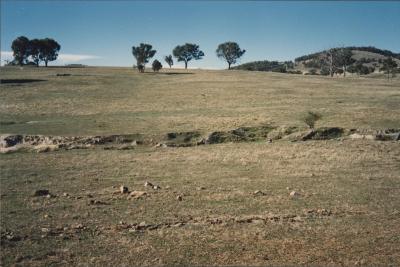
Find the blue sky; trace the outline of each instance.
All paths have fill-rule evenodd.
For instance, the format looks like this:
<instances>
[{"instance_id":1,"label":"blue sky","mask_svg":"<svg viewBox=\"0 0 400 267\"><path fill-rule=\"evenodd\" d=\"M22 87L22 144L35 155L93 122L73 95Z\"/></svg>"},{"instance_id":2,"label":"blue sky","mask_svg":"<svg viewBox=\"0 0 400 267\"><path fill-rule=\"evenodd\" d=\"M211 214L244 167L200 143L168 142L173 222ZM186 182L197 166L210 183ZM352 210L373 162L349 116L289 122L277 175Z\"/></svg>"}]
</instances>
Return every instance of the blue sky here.
<instances>
[{"instance_id":1,"label":"blue sky","mask_svg":"<svg viewBox=\"0 0 400 267\"><path fill-rule=\"evenodd\" d=\"M206 56L201 60L189 62L189 67L210 68L226 68L225 64L214 55L217 45L226 41L235 41L247 51L242 58L241 63L256 60L292 60L296 57L335 46L360 45L370 45L400 53L400 2L353 2L335 1L329 2L307 1L303 2L253 1L86 1L44 1L40 0L22 1L1 0L1 41L2 61L10 56L12 40L21 35L31 38L53 37L61 44L60 59L55 64L78 63L107 66L131 66L135 63L130 48L142 42L150 43L157 51L155 58L160 60L171 52L176 45L191 42L199 44Z\"/></svg>"}]
</instances>

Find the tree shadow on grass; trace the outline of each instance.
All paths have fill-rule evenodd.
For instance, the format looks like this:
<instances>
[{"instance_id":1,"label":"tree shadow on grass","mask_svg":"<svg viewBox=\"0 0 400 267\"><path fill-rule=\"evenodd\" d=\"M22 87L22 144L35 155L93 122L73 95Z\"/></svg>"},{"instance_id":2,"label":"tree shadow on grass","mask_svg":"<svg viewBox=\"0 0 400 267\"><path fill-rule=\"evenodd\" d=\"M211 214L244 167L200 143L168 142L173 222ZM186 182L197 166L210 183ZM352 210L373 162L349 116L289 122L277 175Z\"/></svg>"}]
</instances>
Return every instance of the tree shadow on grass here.
<instances>
[{"instance_id":1,"label":"tree shadow on grass","mask_svg":"<svg viewBox=\"0 0 400 267\"><path fill-rule=\"evenodd\" d=\"M159 74L168 75L190 75L195 73L188 72L182 73L184 72L170 72L166 73L161 73Z\"/></svg>"},{"instance_id":2,"label":"tree shadow on grass","mask_svg":"<svg viewBox=\"0 0 400 267\"><path fill-rule=\"evenodd\" d=\"M47 80L39 79L0 79L0 84L18 84L27 83L40 82L45 81Z\"/></svg>"},{"instance_id":3,"label":"tree shadow on grass","mask_svg":"<svg viewBox=\"0 0 400 267\"><path fill-rule=\"evenodd\" d=\"M145 72L145 74L156 75L191 75L195 73L187 72Z\"/></svg>"}]
</instances>

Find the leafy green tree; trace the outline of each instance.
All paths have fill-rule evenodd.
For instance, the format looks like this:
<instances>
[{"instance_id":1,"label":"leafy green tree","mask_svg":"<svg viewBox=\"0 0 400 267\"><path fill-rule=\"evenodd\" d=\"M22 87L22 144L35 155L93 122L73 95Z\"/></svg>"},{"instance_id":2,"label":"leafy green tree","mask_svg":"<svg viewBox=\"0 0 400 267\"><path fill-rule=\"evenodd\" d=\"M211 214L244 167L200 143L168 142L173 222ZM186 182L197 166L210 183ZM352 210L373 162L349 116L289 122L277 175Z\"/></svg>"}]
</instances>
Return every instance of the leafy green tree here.
<instances>
[{"instance_id":1,"label":"leafy green tree","mask_svg":"<svg viewBox=\"0 0 400 267\"><path fill-rule=\"evenodd\" d=\"M338 59L339 49L337 48L331 48L325 52L325 56L323 61L325 62L329 70L329 73L332 78L335 72L338 67Z\"/></svg>"},{"instance_id":2,"label":"leafy green tree","mask_svg":"<svg viewBox=\"0 0 400 267\"><path fill-rule=\"evenodd\" d=\"M152 49L152 45L148 44L141 43L140 45L136 47L134 45L132 48L132 53L135 58L137 62L137 65L139 72L144 72L146 62L147 64L149 60L149 59L153 57L157 51Z\"/></svg>"},{"instance_id":3,"label":"leafy green tree","mask_svg":"<svg viewBox=\"0 0 400 267\"><path fill-rule=\"evenodd\" d=\"M156 59L157 60L154 60L152 64L152 68L154 72L158 72L162 67L162 66L161 62Z\"/></svg>"},{"instance_id":4,"label":"leafy green tree","mask_svg":"<svg viewBox=\"0 0 400 267\"><path fill-rule=\"evenodd\" d=\"M28 56L29 46L29 40L28 38L24 36L21 36L17 38L12 42L11 48L13 52L14 59L18 64L22 66L26 61L29 55Z\"/></svg>"},{"instance_id":5,"label":"leafy green tree","mask_svg":"<svg viewBox=\"0 0 400 267\"><path fill-rule=\"evenodd\" d=\"M173 64L173 59L172 55L167 55L169 56L165 56L164 59L169 66L171 69L171 67Z\"/></svg>"},{"instance_id":6,"label":"leafy green tree","mask_svg":"<svg viewBox=\"0 0 400 267\"><path fill-rule=\"evenodd\" d=\"M46 68L48 66L48 62L56 60L58 56L58 52L60 51L61 47L55 40L49 38L45 38L40 40L40 53L39 57L43 62L44 60Z\"/></svg>"},{"instance_id":7,"label":"leafy green tree","mask_svg":"<svg viewBox=\"0 0 400 267\"><path fill-rule=\"evenodd\" d=\"M43 44L42 45L42 40L37 39L33 39L29 41L29 45L28 54L38 68L41 60L41 52Z\"/></svg>"},{"instance_id":8,"label":"leafy green tree","mask_svg":"<svg viewBox=\"0 0 400 267\"><path fill-rule=\"evenodd\" d=\"M386 72L388 80L390 78L390 74L392 74L392 77L394 77L396 68L397 68L398 64L394 61L392 57L387 57L389 58L384 59L382 63L383 63L383 67L380 69Z\"/></svg>"},{"instance_id":9,"label":"leafy green tree","mask_svg":"<svg viewBox=\"0 0 400 267\"><path fill-rule=\"evenodd\" d=\"M185 69L187 69L188 62L192 60L193 59L197 60L201 59L204 55L203 51L199 50L199 45L187 43L181 46L179 46L179 45L174 48L173 53L174 57L176 57L178 61L184 61L185 65Z\"/></svg>"},{"instance_id":10,"label":"leafy green tree","mask_svg":"<svg viewBox=\"0 0 400 267\"><path fill-rule=\"evenodd\" d=\"M336 54L335 55L337 64L342 67L342 71L345 78L346 75L347 67L355 62L355 61L352 57L353 54L351 49L345 48L342 48L338 49Z\"/></svg>"},{"instance_id":11,"label":"leafy green tree","mask_svg":"<svg viewBox=\"0 0 400 267\"><path fill-rule=\"evenodd\" d=\"M228 69L230 69L232 64L235 64L240 57L247 51L245 50L241 50L239 46L236 42L226 42L219 45L216 51L217 57L218 57L224 60L228 63Z\"/></svg>"}]
</instances>

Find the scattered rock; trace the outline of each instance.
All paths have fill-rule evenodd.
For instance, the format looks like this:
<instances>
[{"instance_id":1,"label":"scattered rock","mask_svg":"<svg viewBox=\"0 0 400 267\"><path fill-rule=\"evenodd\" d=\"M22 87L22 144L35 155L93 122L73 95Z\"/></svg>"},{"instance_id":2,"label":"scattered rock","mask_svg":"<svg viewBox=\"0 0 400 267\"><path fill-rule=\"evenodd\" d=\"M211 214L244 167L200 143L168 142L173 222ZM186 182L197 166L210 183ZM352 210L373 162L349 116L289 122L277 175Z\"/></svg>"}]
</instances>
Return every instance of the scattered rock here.
<instances>
[{"instance_id":1,"label":"scattered rock","mask_svg":"<svg viewBox=\"0 0 400 267\"><path fill-rule=\"evenodd\" d=\"M202 186L195 188L199 191L207 189L203 186Z\"/></svg>"},{"instance_id":2,"label":"scattered rock","mask_svg":"<svg viewBox=\"0 0 400 267\"><path fill-rule=\"evenodd\" d=\"M295 197L299 197L300 195L301 194L296 191L291 191L290 193L290 197L295 198Z\"/></svg>"},{"instance_id":3,"label":"scattered rock","mask_svg":"<svg viewBox=\"0 0 400 267\"><path fill-rule=\"evenodd\" d=\"M6 148L9 147L14 146L18 144L23 142L23 136L21 135L4 135L0 136L0 147Z\"/></svg>"},{"instance_id":4,"label":"scattered rock","mask_svg":"<svg viewBox=\"0 0 400 267\"><path fill-rule=\"evenodd\" d=\"M262 196L266 194L265 193L259 190L257 190L252 193L257 196L258 195Z\"/></svg>"},{"instance_id":5,"label":"scattered rock","mask_svg":"<svg viewBox=\"0 0 400 267\"><path fill-rule=\"evenodd\" d=\"M139 144L138 141L134 140L135 141L132 141L130 145L133 146L137 146Z\"/></svg>"},{"instance_id":6,"label":"scattered rock","mask_svg":"<svg viewBox=\"0 0 400 267\"><path fill-rule=\"evenodd\" d=\"M251 223L258 224L265 224L265 221L261 219L255 219L251 221Z\"/></svg>"},{"instance_id":7,"label":"scattered rock","mask_svg":"<svg viewBox=\"0 0 400 267\"><path fill-rule=\"evenodd\" d=\"M72 225L72 229L74 229L78 230L83 229L85 228L83 224L81 223L76 224Z\"/></svg>"},{"instance_id":8,"label":"scattered rock","mask_svg":"<svg viewBox=\"0 0 400 267\"><path fill-rule=\"evenodd\" d=\"M39 144L41 145L34 146L33 150L34 149L37 153L43 153L48 152L55 151L59 149L59 145L53 145Z\"/></svg>"},{"instance_id":9,"label":"scattered rock","mask_svg":"<svg viewBox=\"0 0 400 267\"><path fill-rule=\"evenodd\" d=\"M120 193L123 194L128 193L129 192L128 187L127 187L123 185L121 186L120 187Z\"/></svg>"},{"instance_id":10,"label":"scattered rock","mask_svg":"<svg viewBox=\"0 0 400 267\"><path fill-rule=\"evenodd\" d=\"M129 198L132 198L137 199L143 197L147 195L147 192L143 191L132 191L129 195L128 199Z\"/></svg>"},{"instance_id":11,"label":"scattered rock","mask_svg":"<svg viewBox=\"0 0 400 267\"><path fill-rule=\"evenodd\" d=\"M166 144L162 143L158 143L154 146L157 147L165 148L168 146Z\"/></svg>"},{"instance_id":12,"label":"scattered rock","mask_svg":"<svg viewBox=\"0 0 400 267\"><path fill-rule=\"evenodd\" d=\"M63 194L64 197L69 197L69 194L65 192Z\"/></svg>"},{"instance_id":13,"label":"scattered rock","mask_svg":"<svg viewBox=\"0 0 400 267\"><path fill-rule=\"evenodd\" d=\"M302 137L302 141L313 140L324 140L335 139L340 137L344 134L344 130L343 128L335 127L322 127L320 128L311 130Z\"/></svg>"},{"instance_id":14,"label":"scattered rock","mask_svg":"<svg viewBox=\"0 0 400 267\"><path fill-rule=\"evenodd\" d=\"M181 195L179 195L175 198L179 201L182 201L183 199Z\"/></svg>"},{"instance_id":15,"label":"scattered rock","mask_svg":"<svg viewBox=\"0 0 400 267\"><path fill-rule=\"evenodd\" d=\"M329 210L325 209L318 209L317 212L319 215L328 216L329 216L333 213Z\"/></svg>"},{"instance_id":16,"label":"scattered rock","mask_svg":"<svg viewBox=\"0 0 400 267\"><path fill-rule=\"evenodd\" d=\"M354 133L354 134L349 135L349 138L352 139L360 139L373 140L376 138L373 135L363 134Z\"/></svg>"},{"instance_id":17,"label":"scattered rock","mask_svg":"<svg viewBox=\"0 0 400 267\"><path fill-rule=\"evenodd\" d=\"M18 236L11 232L12 233L5 234L4 238L5 236L5 240L6 239L9 241L19 241L23 239L19 236Z\"/></svg>"},{"instance_id":18,"label":"scattered rock","mask_svg":"<svg viewBox=\"0 0 400 267\"><path fill-rule=\"evenodd\" d=\"M154 185L150 182L146 181L144 185L146 187L153 187Z\"/></svg>"},{"instance_id":19,"label":"scattered rock","mask_svg":"<svg viewBox=\"0 0 400 267\"><path fill-rule=\"evenodd\" d=\"M50 195L50 194L49 190L45 189L38 189L40 190L36 190L33 195L33 196L37 197L38 196L46 196Z\"/></svg>"},{"instance_id":20,"label":"scattered rock","mask_svg":"<svg viewBox=\"0 0 400 267\"><path fill-rule=\"evenodd\" d=\"M157 185L154 185L153 188L154 190L158 190L162 188L161 187Z\"/></svg>"},{"instance_id":21,"label":"scattered rock","mask_svg":"<svg viewBox=\"0 0 400 267\"><path fill-rule=\"evenodd\" d=\"M108 203L102 201L96 200L90 200L89 205L107 205Z\"/></svg>"},{"instance_id":22,"label":"scattered rock","mask_svg":"<svg viewBox=\"0 0 400 267\"><path fill-rule=\"evenodd\" d=\"M46 233L50 233L51 230L48 228L41 228L41 232Z\"/></svg>"}]
</instances>

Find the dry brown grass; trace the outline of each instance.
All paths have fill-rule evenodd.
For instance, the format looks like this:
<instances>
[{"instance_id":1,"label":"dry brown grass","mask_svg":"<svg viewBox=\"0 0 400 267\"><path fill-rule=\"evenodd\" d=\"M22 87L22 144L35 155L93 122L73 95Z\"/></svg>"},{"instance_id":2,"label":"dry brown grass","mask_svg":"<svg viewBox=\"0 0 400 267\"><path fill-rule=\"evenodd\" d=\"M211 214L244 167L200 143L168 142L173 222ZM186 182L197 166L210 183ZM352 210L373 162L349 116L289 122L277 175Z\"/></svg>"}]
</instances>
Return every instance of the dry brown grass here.
<instances>
[{"instance_id":1,"label":"dry brown grass","mask_svg":"<svg viewBox=\"0 0 400 267\"><path fill-rule=\"evenodd\" d=\"M19 152L0 155L1 192L1 264L5 266L82 265L150 266L161 265L400 265L400 176L400 143L395 141L349 140L291 142L285 141L219 144L181 148L138 146L131 150L104 150L99 147L85 150L55 151L45 153ZM399 80L391 82L365 78L335 79L264 73L213 71L198 71L185 75L146 74L141 76L129 69L93 68L82 69L32 69L22 72L2 69L1 78L32 78L49 80L20 86L1 85L0 121L17 122L13 124L2 124L0 132L70 135L120 133L164 134L168 132L198 130L205 132L274 122L278 125L301 125L301 112L316 110L324 115L318 126L340 126L348 128L380 128L399 127L400 121L394 111L399 108ZM127 196L114 193L122 183L131 190L148 191L147 197L127 200ZM48 189L54 197L32 197L36 189ZM143 186L146 180L161 186L162 190L154 190ZM54 76L66 72L96 76ZM293 190L300 192L300 197L292 198L288 194ZM146 230L136 225L142 222ZM255 195L257 189L265 194ZM182 202L175 198L182 195Z\"/></svg>"},{"instance_id":2,"label":"dry brown grass","mask_svg":"<svg viewBox=\"0 0 400 267\"><path fill-rule=\"evenodd\" d=\"M16 123L1 126L1 133L12 133L70 135L114 134L131 133L160 134L173 131L189 131L198 130L204 132L233 129L239 126L251 126L268 123L305 126L301 119L304 113L311 111L320 113L324 117L316 126L332 126L348 128L400 128L397 112L400 108L400 78L389 82L384 79L360 78L340 78L316 77L259 72L225 71L174 70L170 72L140 74L128 68L44 69L31 68L24 70L2 68L1 79L42 79L47 81L22 84L18 86L11 84L1 84L0 97L2 101L0 108L0 121ZM73 76L57 77L56 73L69 73Z\"/></svg>"}]
</instances>

